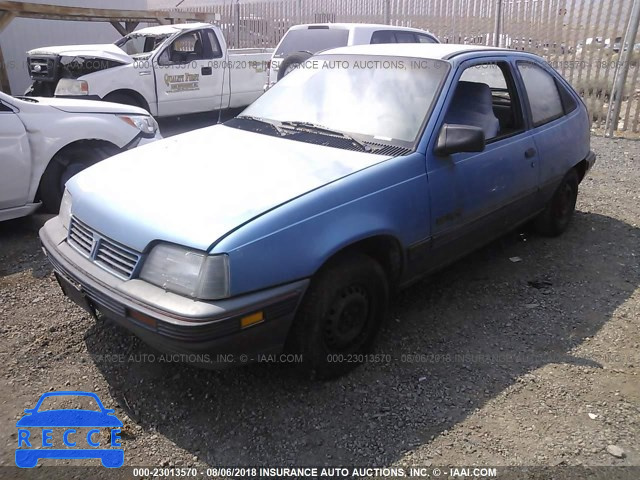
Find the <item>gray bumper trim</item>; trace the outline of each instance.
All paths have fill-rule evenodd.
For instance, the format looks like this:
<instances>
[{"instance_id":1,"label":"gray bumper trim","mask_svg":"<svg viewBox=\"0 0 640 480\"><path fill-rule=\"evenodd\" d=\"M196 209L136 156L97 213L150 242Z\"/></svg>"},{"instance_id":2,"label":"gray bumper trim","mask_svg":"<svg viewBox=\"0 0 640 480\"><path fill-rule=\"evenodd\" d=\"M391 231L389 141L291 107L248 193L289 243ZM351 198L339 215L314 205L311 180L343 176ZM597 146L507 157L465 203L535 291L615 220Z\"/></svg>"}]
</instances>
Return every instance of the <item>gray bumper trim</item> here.
<instances>
[{"instance_id":1,"label":"gray bumper trim","mask_svg":"<svg viewBox=\"0 0 640 480\"><path fill-rule=\"evenodd\" d=\"M107 317L131 331L147 343L163 351L175 354L210 353L253 355L263 353L281 352L298 305L310 281L304 280L258 292L216 302L199 302L168 293L159 288L139 280L124 281L99 269L69 246L65 240L65 231L56 217L45 224L39 232L43 247L54 268L62 277L73 285L79 286L86 297L95 308ZM240 318L262 310L265 320L261 323L245 329L240 328ZM141 322L131 317L132 311L151 318L156 322ZM143 300L127 293L134 292L143 296Z\"/></svg>"}]
</instances>

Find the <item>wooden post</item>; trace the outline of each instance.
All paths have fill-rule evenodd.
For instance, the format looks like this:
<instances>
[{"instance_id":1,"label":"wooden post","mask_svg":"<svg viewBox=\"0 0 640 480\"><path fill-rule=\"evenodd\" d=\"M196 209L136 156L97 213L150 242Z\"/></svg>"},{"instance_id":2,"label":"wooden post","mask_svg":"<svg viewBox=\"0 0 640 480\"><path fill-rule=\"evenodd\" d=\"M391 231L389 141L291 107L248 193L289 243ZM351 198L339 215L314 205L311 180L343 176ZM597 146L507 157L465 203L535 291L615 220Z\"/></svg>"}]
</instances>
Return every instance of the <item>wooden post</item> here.
<instances>
[{"instance_id":1,"label":"wooden post","mask_svg":"<svg viewBox=\"0 0 640 480\"><path fill-rule=\"evenodd\" d=\"M124 36L128 33L125 28L120 22L115 21L111 21L110 24L117 30L120 35Z\"/></svg>"}]
</instances>

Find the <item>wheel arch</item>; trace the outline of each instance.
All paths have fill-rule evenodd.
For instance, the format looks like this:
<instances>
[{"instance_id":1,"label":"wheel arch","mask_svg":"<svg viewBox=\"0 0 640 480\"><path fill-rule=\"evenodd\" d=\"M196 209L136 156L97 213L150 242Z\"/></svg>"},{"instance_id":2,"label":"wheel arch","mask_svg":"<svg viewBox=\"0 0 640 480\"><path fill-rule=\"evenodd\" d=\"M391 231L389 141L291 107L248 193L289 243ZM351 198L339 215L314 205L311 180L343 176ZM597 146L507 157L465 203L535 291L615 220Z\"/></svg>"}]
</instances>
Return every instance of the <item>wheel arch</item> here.
<instances>
[{"instance_id":1,"label":"wheel arch","mask_svg":"<svg viewBox=\"0 0 640 480\"><path fill-rule=\"evenodd\" d=\"M120 94L128 96L133 98L136 102L139 107L144 109L148 112L150 112L149 104L145 97L137 91L130 89L122 88L124 89L118 89L110 92L103 97L103 102L110 95L116 94Z\"/></svg>"},{"instance_id":2,"label":"wheel arch","mask_svg":"<svg viewBox=\"0 0 640 480\"><path fill-rule=\"evenodd\" d=\"M375 234L356 240L344 245L332 252L322 263L313 275L341 257L348 255L353 252L360 252L370 257L379 263L385 272L390 285L392 286L398 283L402 275L404 268L404 251L400 241L394 236L390 234Z\"/></svg>"},{"instance_id":3,"label":"wheel arch","mask_svg":"<svg viewBox=\"0 0 640 480\"><path fill-rule=\"evenodd\" d=\"M101 139L78 139L70 142L57 150L51 157L49 161L39 174L36 190L33 199L37 202L41 200L40 196L40 192L43 179L47 170L54 168L53 164L58 156L71 148L75 148L79 146L90 149L101 148L106 149L112 156L122 151L122 148L121 148L109 141Z\"/></svg>"}]
</instances>

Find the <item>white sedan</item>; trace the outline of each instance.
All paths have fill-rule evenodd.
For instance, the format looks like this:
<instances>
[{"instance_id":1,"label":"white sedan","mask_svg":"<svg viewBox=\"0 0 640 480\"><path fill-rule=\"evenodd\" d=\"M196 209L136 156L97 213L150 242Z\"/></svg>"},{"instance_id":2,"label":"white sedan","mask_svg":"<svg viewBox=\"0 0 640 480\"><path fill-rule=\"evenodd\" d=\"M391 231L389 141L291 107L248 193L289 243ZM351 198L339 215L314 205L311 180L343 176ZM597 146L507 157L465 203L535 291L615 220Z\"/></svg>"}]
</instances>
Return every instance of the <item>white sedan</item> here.
<instances>
[{"instance_id":1,"label":"white sedan","mask_svg":"<svg viewBox=\"0 0 640 480\"><path fill-rule=\"evenodd\" d=\"M0 221L26 216L33 212L42 204L47 211L53 213L58 211L66 181L80 171L112 155L161 138L156 121L143 109L130 106L104 102L58 98L14 97L0 92Z\"/></svg>"}]
</instances>

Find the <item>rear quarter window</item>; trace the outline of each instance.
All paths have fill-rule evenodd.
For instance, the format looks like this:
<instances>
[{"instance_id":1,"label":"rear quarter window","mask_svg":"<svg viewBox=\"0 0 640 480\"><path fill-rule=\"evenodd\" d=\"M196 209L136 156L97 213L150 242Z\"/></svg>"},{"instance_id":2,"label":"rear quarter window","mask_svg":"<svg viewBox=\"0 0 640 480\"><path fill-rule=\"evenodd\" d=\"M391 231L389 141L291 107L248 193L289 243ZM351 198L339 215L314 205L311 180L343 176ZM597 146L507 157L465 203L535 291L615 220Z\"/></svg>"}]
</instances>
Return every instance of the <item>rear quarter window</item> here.
<instances>
[{"instance_id":1,"label":"rear quarter window","mask_svg":"<svg viewBox=\"0 0 640 480\"><path fill-rule=\"evenodd\" d=\"M539 66L529 62L518 62L517 65L524 84L531 111L532 118L534 126L539 126L554 120L564 115L565 111L562 99L555 78L545 70Z\"/></svg>"}]
</instances>

